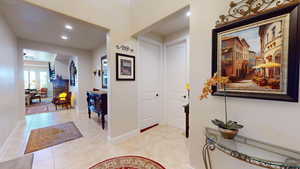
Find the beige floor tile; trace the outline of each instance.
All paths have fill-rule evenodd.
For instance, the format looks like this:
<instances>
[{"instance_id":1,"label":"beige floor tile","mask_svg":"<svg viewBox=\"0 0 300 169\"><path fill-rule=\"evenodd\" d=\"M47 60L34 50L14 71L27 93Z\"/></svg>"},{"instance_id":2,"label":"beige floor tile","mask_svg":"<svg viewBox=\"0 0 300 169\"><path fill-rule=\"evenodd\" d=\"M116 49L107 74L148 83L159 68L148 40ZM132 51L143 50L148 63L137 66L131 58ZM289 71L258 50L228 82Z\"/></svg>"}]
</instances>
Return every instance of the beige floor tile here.
<instances>
[{"instance_id":1,"label":"beige floor tile","mask_svg":"<svg viewBox=\"0 0 300 169\"><path fill-rule=\"evenodd\" d=\"M182 130L163 125L156 127L124 142L117 144L112 144L107 141L107 131L102 129L99 121L96 115L91 119L88 118L87 113L78 113L73 110L46 113L31 115L27 116L25 121L19 125L8 140L6 145L0 153L0 161L3 161L15 158L23 155L25 150L28 138L32 129L40 128L67 122L72 120L83 134L83 137L78 139L51 147L40 151L34 152L35 157L34 158L33 169L86 169L106 159L118 156L131 155L141 156L152 159L162 164L168 169L187 169L189 162L187 146L187 142L183 134Z\"/></svg>"}]
</instances>

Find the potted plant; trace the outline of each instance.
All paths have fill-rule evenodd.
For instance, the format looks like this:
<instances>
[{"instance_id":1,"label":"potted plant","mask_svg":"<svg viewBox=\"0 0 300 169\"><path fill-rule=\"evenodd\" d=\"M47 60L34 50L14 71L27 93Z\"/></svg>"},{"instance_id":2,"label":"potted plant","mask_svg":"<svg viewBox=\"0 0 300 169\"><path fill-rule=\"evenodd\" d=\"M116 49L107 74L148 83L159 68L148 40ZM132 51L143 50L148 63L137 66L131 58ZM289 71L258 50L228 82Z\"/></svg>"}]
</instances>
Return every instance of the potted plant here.
<instances>
[{"instance_id":1,"label":"potted plant","mask_svg":"<svg viewBox=\"0 0 300 169\"><path fill-rule=\"evenodd\" d=\"M230 81L228 77L217 76L216 72L213 77L206 81L203 90L202 88L202 93L200 97L200 100L202 100L206 98L208 98L209 94L212 94L213 92L212 87L215 86L219 85L224 89L225 113L225 121L217 120L219 119L212 120L212 123L218 127L221 134L225 139L234 139L234 138L238 133L241 128L243 128L243 125L241 125L234 121L230 120L228 121L227 103L226 86Z\"/></svg>"}]
</instances>

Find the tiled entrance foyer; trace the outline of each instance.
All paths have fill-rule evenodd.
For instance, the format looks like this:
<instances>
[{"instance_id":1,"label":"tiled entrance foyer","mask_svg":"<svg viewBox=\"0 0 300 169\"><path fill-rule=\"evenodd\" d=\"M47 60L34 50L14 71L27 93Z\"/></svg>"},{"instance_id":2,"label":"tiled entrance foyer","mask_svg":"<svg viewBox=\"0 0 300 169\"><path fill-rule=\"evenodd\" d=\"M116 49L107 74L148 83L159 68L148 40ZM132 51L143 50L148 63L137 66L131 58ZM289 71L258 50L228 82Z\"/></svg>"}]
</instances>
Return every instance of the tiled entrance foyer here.
<instances>
[{"instance_id":1,"label":"tiled entrance foyer","mask_svg":"<svg viewBox=\"0 0 300 169\"><path fill-rule=\"evenodd\" d=\"M82 113L79 115L73 110L65 111L32 115L26 117L26 121L17 128L8 139L8 140L1 152L0 157L0 161L3 161L22 156L25 150L28 137L32 129L40 128L70 121L73 121L80 130L84 137L39 151L35 153L33 169L87 169L97 163L111 157L123 155L137 155L146 157L154 160L162 164L168 169L187 169L189 165L187 146L187 141L180 130L167 126L159 126L153 129L119 144L112 144L106 141L106 134L97 123L96 114L94 119L89 120L86 113Z\"/></svg>"}]
</instances>

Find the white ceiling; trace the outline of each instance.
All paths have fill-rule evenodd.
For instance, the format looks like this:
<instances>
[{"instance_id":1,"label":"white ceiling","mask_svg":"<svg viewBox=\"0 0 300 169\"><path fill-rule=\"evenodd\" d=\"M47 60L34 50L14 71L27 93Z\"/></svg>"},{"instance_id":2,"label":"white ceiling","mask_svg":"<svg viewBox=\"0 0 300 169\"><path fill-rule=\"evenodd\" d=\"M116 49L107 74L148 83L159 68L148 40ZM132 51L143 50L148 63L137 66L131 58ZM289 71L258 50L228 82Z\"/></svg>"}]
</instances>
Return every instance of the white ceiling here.
<instances>
[{"instance_id":1,"label":"white ceiling","mask_svg":"<svg viewBox=\"0 0 300 169\"><path fill-rule=\"evenodd\" d=\"M106 30L97 26L83 22L73 18L44 9L27 3L23 1L14 1L14 3L10 3L9 1L0 1L0 11L2 12L15 33L16 33L17 37L30 40L49 43L63 46L76 48L80 49L91 50L106 42ZM73 30L68 30L64 28L65 24L69 24L73 26ZM70 38L67 40L63 40L60 38L63 34Z\"/></svg>"},{"instance_id":2,"label":"white ceiling","mask_svg":"<svg viewBox=\"0 0 300 169\"><path fill-rule=\"evenodd\" d=\"M57 54L47 52L43 51L40 51L28 49L25 49L23 50L24 54L24 60L31 61L36 61L49 62L54 61L57 55Z\"/></svg>"},{"instance_id":3,"label":"white ceiling","mask_svg":"<svg viewBox=\"0 0 300 169\"><path fill-rule=\"evenodd\" d=\"M189 18L187 15L188 10L189 12L189 8L187 7L169 16L151 27L150 32L164 37L173 33L189 28Z\"/></svg>"}]
</instances>

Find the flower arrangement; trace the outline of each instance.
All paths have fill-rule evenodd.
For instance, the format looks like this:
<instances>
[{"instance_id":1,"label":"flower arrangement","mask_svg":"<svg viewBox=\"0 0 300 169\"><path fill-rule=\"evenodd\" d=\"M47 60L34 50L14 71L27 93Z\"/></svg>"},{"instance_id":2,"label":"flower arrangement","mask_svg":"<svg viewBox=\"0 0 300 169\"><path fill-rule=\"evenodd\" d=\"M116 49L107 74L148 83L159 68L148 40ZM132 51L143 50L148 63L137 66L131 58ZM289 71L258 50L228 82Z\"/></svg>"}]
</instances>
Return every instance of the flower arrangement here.
<instances>
[{"instance_id":1,"label":"flower arrangement","mask_svg":"<svg viewBox=\"0 0 300 169\"><path fill-rule=\"evenodd\" d=\"M239 129L243 128L243 126L234 121L228 120L227 105L226 85L229 83L230 83L229 77L218 76L216 72L213 77L206 81L203 90L202 88L202 93L200 97L200 101L201 100L208 98L209 95L213 93L212 87L215 86L219 85L224 89L225 109L225 122L222 121L217 119L213 120L212 121L213 124L219 127L221 133L223 137L229 139L233 139L237 134L239 130Z\"/></svg>"},{"instance_id":2,"label":"flower arrangement","mask_svg":"<svg viewBox=\"0 0 300 169\"><path fill-rule=\"evenodd\" d=\"M200 97L200 100L203 100L204 98L208 98L209 94L212 94L213 93L212 86L213 86L221 85L225 90L226 86L226 83L227 85L230 81L228 77L217 76L217 73L215 73L213 77L206 81L203 90L202 88L202 93Z\"/></svg>"}]
</instances>

